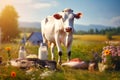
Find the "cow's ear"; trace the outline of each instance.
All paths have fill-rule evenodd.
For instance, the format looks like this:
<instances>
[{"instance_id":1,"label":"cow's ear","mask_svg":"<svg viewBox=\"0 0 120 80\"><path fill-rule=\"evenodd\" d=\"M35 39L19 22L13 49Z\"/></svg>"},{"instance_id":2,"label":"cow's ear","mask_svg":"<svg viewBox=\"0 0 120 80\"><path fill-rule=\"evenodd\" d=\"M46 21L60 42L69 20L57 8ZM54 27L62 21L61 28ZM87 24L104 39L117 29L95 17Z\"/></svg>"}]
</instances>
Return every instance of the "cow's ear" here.
<instances>
[{"instance_id":1,"label":"cow's ear","mask_svg":"<svg viewBox=\"0 0 120 80\"><path fill-rule=\"evenodd\" d=\"M63 17L59 14L55 14L52 16L56 19L61 19Z\"/></svg>"},{"instance_id":2,"label":"cow's ear","mask_svg":"<svg viewBox=\"0 0 120 80\"><path fill-rule=\"evenodd\" d=\"M79 19L82 15L82 13L77 13L77 15L76 13L74 17L77 19Z\"/></svg>"}]
</instances>

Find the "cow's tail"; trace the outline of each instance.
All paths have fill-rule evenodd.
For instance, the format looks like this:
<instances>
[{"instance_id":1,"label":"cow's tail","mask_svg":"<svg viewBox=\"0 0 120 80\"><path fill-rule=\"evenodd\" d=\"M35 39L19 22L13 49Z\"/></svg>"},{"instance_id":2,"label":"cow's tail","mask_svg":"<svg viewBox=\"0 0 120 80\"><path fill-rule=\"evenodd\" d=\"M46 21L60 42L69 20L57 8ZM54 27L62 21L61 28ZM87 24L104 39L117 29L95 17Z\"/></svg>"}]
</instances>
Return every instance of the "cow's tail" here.
<instances>
[{"instance_id":1,"label":"cow's tail","mask_svg":"<svg viewBox=\"0 0 120 80\"><path fill-rule=\"evenodd\" d=\"M46 17L44 20L44 24L46 24L48 22L48 18Z\"/></svg>"},{"instance_id":2,"label":"cow's tail","mask_svg":"<svg viewBox=\"0 0 120 80\"><path fill-rule=\"evenodd\" d=\"M44 27L48 21L47 17L41 21L41 27Z\"/></svg>"}]
</instances>

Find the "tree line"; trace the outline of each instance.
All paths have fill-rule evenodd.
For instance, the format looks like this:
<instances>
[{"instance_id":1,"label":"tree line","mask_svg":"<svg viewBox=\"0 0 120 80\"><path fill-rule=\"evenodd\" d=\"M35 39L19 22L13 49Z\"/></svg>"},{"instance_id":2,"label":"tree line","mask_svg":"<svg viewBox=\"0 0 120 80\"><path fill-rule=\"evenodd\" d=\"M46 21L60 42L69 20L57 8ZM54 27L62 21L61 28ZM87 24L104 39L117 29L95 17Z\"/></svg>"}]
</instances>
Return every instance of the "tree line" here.
<instances>
[{"instance_id":1,"label":"tree line","mask_svg":"<svg viewBox=\"0 0 120 80\"><path fill-rule=\"evenodd\" d=\"M120 35L120 26L116 27L109 27L105 29L97 30L99 29L90 29L87 31L82 31L80 30L75 32L75 34L99 34L104 35L108 34L115 35Z\"/></svg>"}]
</instances>

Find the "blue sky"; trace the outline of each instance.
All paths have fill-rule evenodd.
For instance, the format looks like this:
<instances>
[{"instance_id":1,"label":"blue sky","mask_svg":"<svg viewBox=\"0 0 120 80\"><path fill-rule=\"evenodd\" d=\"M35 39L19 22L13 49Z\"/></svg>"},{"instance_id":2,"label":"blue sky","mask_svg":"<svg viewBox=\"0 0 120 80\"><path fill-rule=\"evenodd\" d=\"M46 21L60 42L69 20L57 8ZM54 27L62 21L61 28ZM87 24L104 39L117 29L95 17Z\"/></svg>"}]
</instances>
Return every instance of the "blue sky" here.
<instances>
[{"instance_id":1,"label":"blue sky","mask_svg":"<svg viewBox=\"0 0 120 80\"><path fill-rule=\"evenodd\" d=\"M75 20L75 23L78 24L88 25L93 24L107 25L112 26L120 26L120 0L0 0L0 11L2 11L2 10L5 6L9 4L9 5L13 5L18 13L20 17L19 16L19 21L33 22L38 21L40 22L43 18L49 15L51 15L58 12L63 10L65 8L70 8L74 10L74 13L81 12L83 13L83 17L81 19L77 20Z\"/></svg>"}]
</instances>

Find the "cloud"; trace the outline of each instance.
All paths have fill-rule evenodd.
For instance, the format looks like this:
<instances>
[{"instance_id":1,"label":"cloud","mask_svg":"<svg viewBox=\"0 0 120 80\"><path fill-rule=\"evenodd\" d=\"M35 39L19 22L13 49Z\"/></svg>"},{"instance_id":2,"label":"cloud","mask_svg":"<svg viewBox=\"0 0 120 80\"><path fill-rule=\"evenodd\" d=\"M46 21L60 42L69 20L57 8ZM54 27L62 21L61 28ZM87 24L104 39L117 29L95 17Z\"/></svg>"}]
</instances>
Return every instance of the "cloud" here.
<instances>
[{"instance_id":1,"label":"cloud","mask_svg":"<svg viewBox=\"0 0 120 80\"><path fill-rule=\"evenodd\" d=\"M38 0L40 1L28 0L18 0L20 1L17 0L12 3L19 7L21 6L26 8L27 5L27 8L38 9L51 8L49 7L57 6L58 5L57 1L46 1ZM54 5L53 6L53 4L54 4Z\"/></svg>"},{"instance_id":2,"label":"cloud","mask_svg":"<svg viewBox=\"0 0 120 80\"><path fill-rule=\"evenodd\" d=\"M120 16L115 16L117 17L113 17L110 21L111 25L118 26L120 26Z\"/></svg>"},{"instance_id":3,"label":"cloud","mask_svg":"<svg viewBox=\"0 0 120 80\"><path fill-rule=\"evenodd\" d=\"M107 26L116 27L120 26L120 16L115 16L113 17L109 18L111 19L104 18L102 19L100 24L106 25Z\"/></svg>"},{"instance_id":4,"label":"cloud","mask_svg":"<svg viewBox=\"0 0 120 80\"><path fill-rule=\"evenodd\" d=\"M5 6L10 5L14 6L16 8L21 7L26 5L26 6L30 4L32 4L32 0L0 0L0 10L2 10ZM24 9L24 8L23 7L23 9Z\"/></svg>"},{"instance_id":5,"label":"cloud","mask_svg":"<svg viewBox=\"0 0 120 80\"><path fill-rule=\"evenodd\" d=\"M12 5L16 7L16 8L21 7L25 7L22 9L27 8L40 9L41 9L44 8L42 9L47 8L51 8L49 7L57 6L58 5L57 1L53 0L54 1L47 1L49 0L45 1L41 0L37 1L33 0L0 0L0 9L2 9L7 5ZM27 7L26 8L26 6L27 6Z\"/></svg>"},{"instance_id":6,"label":"cloud","mask_svg":"<svg viewBox=\"0 0 120 80\"><path fill-rule=\"evenodd\" d=\"M39 9L44 8L48 8L52 6L50 3L38 3L31 5L32 8Z\"/></svg>"},{"instance_id":7,"label":"cloud","mask_svg":"<svg viewBox=\"0 0 120 80\"><path fill-rule=\"evenodd\" d=\"M57 6L59 4L55 1L51 1L53 2L41 2L32 4L31 6L36 9L43 9L41 8L45 9L43 8L49 8L55 6ZM54 4L54 5L53 6L53 4Z\"/></svg>"},{"instance_id":8,"label":"cloud","mask_svg":"<svg viewBox=\"0 0 120 80\"><path fill-rule=\"evenodd\" d=\"M13 0L11 1L15 4L28 4L34 2L31 0Z\"/></svg>"}]
</instances>

